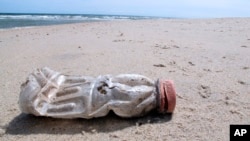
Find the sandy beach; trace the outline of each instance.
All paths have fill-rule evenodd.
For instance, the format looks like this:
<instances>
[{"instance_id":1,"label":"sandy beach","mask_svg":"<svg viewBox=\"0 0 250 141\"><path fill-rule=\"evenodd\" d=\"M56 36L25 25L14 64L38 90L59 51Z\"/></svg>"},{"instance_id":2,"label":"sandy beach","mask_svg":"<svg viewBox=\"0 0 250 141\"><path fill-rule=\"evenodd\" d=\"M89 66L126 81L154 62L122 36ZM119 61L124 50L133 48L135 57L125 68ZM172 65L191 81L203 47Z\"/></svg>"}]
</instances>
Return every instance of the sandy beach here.
<instances>
[{"instance_id":1,"label":"sandy beach","mask_svg":"<svg viewBox=\"0 0 250 141\"><path fill-rule=\"evenodd\" d=\"M34 27L29 28L5 29L0 29L0 105L0 141L15 140L91 140L96 141L117 140L121 141L140 140L150 141L155 140L171 141L194 140L214 140L218 141L229 140L229 124L250 124L250 18L226 18L224 19L170 19L113 21ZM177 94L177 105L173 114L161 115L154 112L140 118L124 119L112 114L102 118L88 120L84 119L72 119L72 120L37 117L21 113L18 103L21 83L25 82L27 75L37 69L45 66L68 75L77 75L96 76L106 74L134 73L144 75L154 80L161 78L171 79L175 82Z\"/></svg>"}]
</instances>

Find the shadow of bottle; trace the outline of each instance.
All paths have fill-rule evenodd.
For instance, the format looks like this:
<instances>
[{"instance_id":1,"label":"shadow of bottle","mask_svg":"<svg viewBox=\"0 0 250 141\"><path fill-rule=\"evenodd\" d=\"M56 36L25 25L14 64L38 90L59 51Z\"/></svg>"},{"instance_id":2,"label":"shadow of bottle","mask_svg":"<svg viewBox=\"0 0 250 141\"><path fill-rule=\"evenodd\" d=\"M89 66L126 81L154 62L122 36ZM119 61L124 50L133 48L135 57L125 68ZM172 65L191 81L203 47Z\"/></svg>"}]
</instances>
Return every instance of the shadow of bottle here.
<instances>
[{"instance_id":1,"label":"shadow of bottle","mask_svg":"<svg viewBox=\"0 0 250 141\"><path fill-rule=\"evenodd\" d=\"M23 113L14 118L9 124L6 128L6 134L11 134L15 135L22 134L26 135L33 134L76 134L84 132L111 132L123 129L128 127L135 126L140 126L146 124L154 124L167 122L172 119L172 114L160 114L155 111L153 111L148 114L142 117L132 118L123 118L116 116L112 111L106 116L101 118L85 119L58 119L46 117L37 117L32 115L24 114Z\"/></svg>"}]
</instances>

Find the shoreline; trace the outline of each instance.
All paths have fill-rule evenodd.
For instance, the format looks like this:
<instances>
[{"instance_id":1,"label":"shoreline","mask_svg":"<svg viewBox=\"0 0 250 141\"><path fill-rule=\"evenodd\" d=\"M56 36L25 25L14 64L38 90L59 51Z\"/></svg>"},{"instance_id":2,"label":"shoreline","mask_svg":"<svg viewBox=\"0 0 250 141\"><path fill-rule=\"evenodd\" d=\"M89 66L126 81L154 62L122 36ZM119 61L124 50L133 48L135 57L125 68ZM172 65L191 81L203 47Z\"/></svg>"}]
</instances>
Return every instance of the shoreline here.
<instances>
[{"instance_id":1,"label":"shoreline","mask_svg":"<svg viewBox=\"0 0 250 141\"><path fill-rule=\"evenodd\" d=\"M46 139L55 140L156 140L229 140L229 124L250 124L250 94L250 55L250 18L221 18L219 19L168 19L146 20L115 21L44 26L29 28L0 30L0 87L1 91L0 100L1 115L0 124L0 137L4 140L42 140ZM106 74L134 73L143 75L155 80L159 78L165 78L174 80L177 93L177 104L173 115L166 115L150 114L142 118L128 119L122 119L111 114L107 117L90 120L80 119L65 120L30 116L21 113L18 106L18 101L21 85L32 70L46 66L63 74L95 76Z\"/></svg>"},{"instance_id":2,"label":"shoreline","mask_svg":"<svg viewBox=\"0 0 250 141\"><path fill-rule=\"evenodd\" d=\"M150 19L122 19L104 20L96 20L90 21L92 20L86 21L78 21L70 23L57 23L45 25L38 25L24 26L10 27L4 28L0 28L0 31L7 30L11 30L20 29L41 27L54 26L66 25L77 24L92 23L113 22L121 22L138 21L144 21L161 20L180 20L185 21L192 20L196 21L197 20L208 20L206 21L215 20L229 20L246 19L250 19L250 17L246 18L247 17L235 17L217 18L183 18L165 17L154 17Z\"/></svg>"},{"instance_id":3,"label":"shoreline","mask_svg":"<svg viewBox=\"0 0 250 141\"><path fill-rule=\"evenodd\" d=\"M151 19L160 18L158 17L142 16L138 16L118 15L105 15L85 14L36 14L32 13L28 14L14 13L0 13L0 28L10 28L21 27L34 26L53 25L67 24L74 23L92 22L99 21L107 21L126 20L134 20L147 19Z\"/></svg>"}]
</instances>

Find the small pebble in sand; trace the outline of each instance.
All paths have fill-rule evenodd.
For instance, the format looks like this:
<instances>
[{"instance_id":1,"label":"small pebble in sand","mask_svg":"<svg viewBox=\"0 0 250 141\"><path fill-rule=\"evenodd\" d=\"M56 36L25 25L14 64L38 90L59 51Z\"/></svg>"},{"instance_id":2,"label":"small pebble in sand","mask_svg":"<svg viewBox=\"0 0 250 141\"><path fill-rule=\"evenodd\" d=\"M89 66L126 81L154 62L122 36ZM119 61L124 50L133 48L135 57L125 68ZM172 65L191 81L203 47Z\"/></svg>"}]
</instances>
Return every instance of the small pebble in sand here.
<instances>
[{"instance_id":1,"label":"small pebble in sand","mask_svg":"<svg viewBox=\"0 0 250 141\"><path fill-rule=\"evenodd\" d=\"M204 71L211 72L211 70L209 69L203 69Z\"/></svg>"},{"instance_id":2,"label":"small pebble in sand","mask_svg":"<svg viewBox=\"0 0 250 141\"><path fill-rule=\"evenodd\" d=\"M175 48L181 48L179 46L175 45L172 46Z\"/></svg>"},{"instance_id":3,"label":"small pebble in sand","mask_svg":"<svg viewBox=\"0 0 250 141\"><path fill-rule=\"evenodd\" d=\"M246 82L239 80L238 83L244 85L246 85Z\"/></svg>"},{"instance_id":4,"label":"small pebble in sand","mask_svg":"<svg viewBox=\"0 0 250 141\"><path fill-rule=\"evenodd\" d=\"M155 64L152 66L159 67L167 67L165 65L161 64Z\"/></svg>"},{"instance_id":5,"label":"small pebble in sand","mask_svg":"<svg viewBox=\"0 0 250 141\"><path fill-rule=\"evenodd\" d=\"M190 61L188 62L191 66L195 66L195 64Z\"/></svg>"},{"instance_id":6,"label":"small pebble in sand","mask_svg":"<svg viewBox=\"0 0 250 141\"><path fill-rule=\"evenodd\" d=\"M248 67L243 67L242 69L246 70L250 68Z\"/></svg>"}]
</instances>

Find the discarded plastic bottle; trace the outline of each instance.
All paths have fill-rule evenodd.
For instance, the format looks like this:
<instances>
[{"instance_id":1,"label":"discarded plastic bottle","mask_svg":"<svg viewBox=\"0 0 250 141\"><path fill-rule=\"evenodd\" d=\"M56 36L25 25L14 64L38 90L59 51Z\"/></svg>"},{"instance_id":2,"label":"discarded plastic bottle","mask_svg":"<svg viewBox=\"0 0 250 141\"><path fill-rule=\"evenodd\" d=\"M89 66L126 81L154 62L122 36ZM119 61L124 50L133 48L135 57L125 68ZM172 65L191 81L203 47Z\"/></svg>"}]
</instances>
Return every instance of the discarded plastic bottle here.
<instances>
[{"instance_id":1,"label":"discarded plastic bottle","mask_svg":"<svg viewBox=\"0 0 250 141\"><path fill-rule=\"evenodd\" d=\"M57 118L84 118L88 119L96 117L101 117L107 115L110 110L119 116L124 117L135 117L142 116L152 110L157 108L160 113L171 113L174 111L176 103L176 94L172 80L158 80L155 82L144 76L135 74L123 74L115 76L107 75L100 76L96 78L85 76L70 76L61 74L46 67L44 68L38 69L28 76L26 82L22 84L19 102L20 108L22 112L39 116L45 116Z\"/></svg>"}]
</instances>

